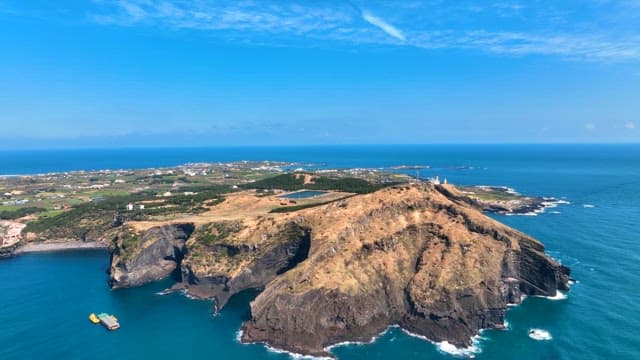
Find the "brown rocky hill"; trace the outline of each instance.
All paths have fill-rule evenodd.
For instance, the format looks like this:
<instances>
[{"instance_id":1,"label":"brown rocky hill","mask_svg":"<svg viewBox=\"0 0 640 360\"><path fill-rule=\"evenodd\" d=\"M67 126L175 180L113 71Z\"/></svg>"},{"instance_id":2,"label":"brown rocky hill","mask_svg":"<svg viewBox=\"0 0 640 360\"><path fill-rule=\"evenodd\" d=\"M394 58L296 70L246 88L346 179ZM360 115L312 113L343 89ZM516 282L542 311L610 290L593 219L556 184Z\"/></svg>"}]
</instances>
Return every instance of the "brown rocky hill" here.
<instances>
[{"instance_id":1,"label":"brown rocky hill","mask_svg":"<svg viewBox=\"0 0 640 360\"><path fill-rule=\"evenodd\" d=\"M204 225L176 224L148 230L136 246L125 247L127 234L120 234L112 250L111 284L115 287L134 286L175 272L179 281L175 286L197 297L214 299L219 310L234 293L251 288L264 289L251 304L251 317L243 326L243 342L266 342L274 347L305 354L327 355L325 347L342 341L367 341L390 325L397 325L435 341L448 341L457 346L466 346L481 328L502 328L507 305L521 302L523 295L554 296L558 290L568 290L569 270L544 254L541 242L491 219L455 195L455 188L449 185L414 184L401 185L311 208L289 213L262 215Z\"/></svg>"}]
</instances>

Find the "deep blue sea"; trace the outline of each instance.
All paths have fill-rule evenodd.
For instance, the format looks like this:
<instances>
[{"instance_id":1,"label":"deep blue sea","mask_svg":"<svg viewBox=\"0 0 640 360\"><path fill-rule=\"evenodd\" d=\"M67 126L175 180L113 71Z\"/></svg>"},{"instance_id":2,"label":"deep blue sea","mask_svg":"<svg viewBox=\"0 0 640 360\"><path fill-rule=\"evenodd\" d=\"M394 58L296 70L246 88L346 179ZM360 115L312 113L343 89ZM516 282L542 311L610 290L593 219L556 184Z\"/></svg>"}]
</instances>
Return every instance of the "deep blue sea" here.
<instances>
[{"instance_id":1,"label":"deep blue sea","mask_svg":"<svg viewBox=\"0 0 640 360\"><path fill-rule=\"evenodd\" d=\"M74 170L136 168L168 166L191 162L245 160L277 160L313 163L320 167L383 167L399 165L431 165L432 169L420 171L420 176L440 175L457 184L506 185L526 194L552 196L569 202L535 216L495 216L500 220L541 240L551 255L571 267L577 282L564 300L530 298L508 312L509 331L483 331L475 358L483 359L640 359L640 145L431 145L427 146L376 146L150 149L30 151L0 151L0 174L19 174ZM241 293L218 315L212 316L210 302L190 300L179 294L156 295L170 284L168 280L133 289L110 291L106 283L107 253L87 251L25 255L0 262L0 359L165 359L188 358L248 360L252 359L287 359L289 355L273 352L260 345L242 345L235 339L241 323L248 313L249 303L256 293ZM453 359L433 344L391 329L372 344L342 346L332 351L340 359ZM111 333L89 323L86 316L91 312L111 312L120 319L123 329ZM553 337L546 341L533 340L527 336L530 328L545 329Z\"/></svg>"}]
</instances>

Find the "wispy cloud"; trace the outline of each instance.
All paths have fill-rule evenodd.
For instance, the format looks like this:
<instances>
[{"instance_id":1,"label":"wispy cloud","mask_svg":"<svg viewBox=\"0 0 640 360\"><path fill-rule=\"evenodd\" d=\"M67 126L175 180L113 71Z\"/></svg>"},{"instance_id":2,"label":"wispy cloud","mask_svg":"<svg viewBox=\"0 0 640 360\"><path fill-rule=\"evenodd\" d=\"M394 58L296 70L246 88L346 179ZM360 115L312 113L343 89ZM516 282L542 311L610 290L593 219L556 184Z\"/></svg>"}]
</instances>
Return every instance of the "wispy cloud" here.
<instances>
[{"instance_id":1,"label":"wispy cloud","mask_svg":"<svg viewBox=\"0 0 640 360\"><path fill-rule=\"evenodd\" d=\"M636 127L635 123L631 121L627 121L624 126L626 129L630 129L631 130L636 128Z\"/></svg>"},{"instance_id":2,"label":"wispy cloud","mask_svg":"<svg viewBox=\"0 0 640 360\"><path fill-rule=\"evenodd\" d=\"M19 11L12 7L6 4L4 1L0 1L0 14L15 15L19 15L20 13Z\"/></svg>"},{"instance_id":3,"label":"wispy cloud","mask_svg":"<svg viewBox=\"0 0 640 360\"><path fill-rule=\"evenodd\" d=\"M592 131L596 129L596 125L593 123L586 123L585 125L584 123L584 128L589 131Z\"/></svg>"},{"instance_id":4,"label":"wispy cloud","mask_svg":"<svg viewBox=\"0 0 640 360\"><path fill-rule=\"evenodd\" d=\"M554 2L543 1L533 4L502 0L481 5L466 1L451 3L435 0L418 0L400 5L394 2L369 3L367 9L362 9L350 3L277 1L267 0L257 2L249 0L227 1L137 0L99 1L91 16L92 21L105 25L130 26L152 26L168 29L192 29L214 32L220 37L228 40L282 45L299 44L290 40L298 39L307 44L318 41L334 42L350 44L401 45L427 49L462 49L509 56L542 55L577 61L640 61L640 34L630 30L637 19L629 9L615 2L595 1L591 3L595 16L603 19L582 18L570 7ZM602 28L597 20L610 25ZM394 25L386 20L392 18Z\"/></svg>"},{"instance_id":5,"label":"wispy cloud","mask_svg":"<svg viewBox=\"0 0 640 360\"><path fill-rule=\"evenodd\" d=\"M406 40L405 36L402 31L398 29L384 20L374 15L367 11L362 11L362 18L369 23L379 28L386 33L391 36L402 41Z\"/></svg>"}]
</instances>

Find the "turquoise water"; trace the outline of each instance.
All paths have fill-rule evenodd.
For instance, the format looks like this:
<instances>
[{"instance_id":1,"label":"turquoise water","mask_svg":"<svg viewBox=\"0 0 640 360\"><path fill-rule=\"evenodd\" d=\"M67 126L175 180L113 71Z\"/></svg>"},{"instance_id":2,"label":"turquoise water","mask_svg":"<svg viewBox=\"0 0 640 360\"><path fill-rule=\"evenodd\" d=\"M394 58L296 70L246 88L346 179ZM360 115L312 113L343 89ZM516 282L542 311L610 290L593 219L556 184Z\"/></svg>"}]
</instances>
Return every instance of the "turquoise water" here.
<instances>
[{"instance_id":1,"label":"turquoise water","mask_svg":"<svg viewBox=\"0 0 640 360\"><path fill-rule=\"evenodd\" d=\"M571 267L577 281L566 300L531 298L508 312L509 331L485 331L479 343L478 359L640 359L640 320L638 287L640 278L640 145L603 145L503 146L352 147L289 149L290 160L312 162L325 166L368 167L420 164L433 165L431 170L421 170L420 176L442 175L454 183L506 185L525 193L561 198L570 202L536 216L495 216L500 220L542 240L550 254ZM107 255L102 252L74 252L68 253L26 255L0 262L0 359L114 359L166 358L265 359L287 359L287 355L270 352L260 345L241 345L236 340L236 333L248 311L248 303L255 294L247 293L237 296L218 316L211 316L211 303L191 300L179 294L155 295L170 283L166 281L134 289L110 291L106 284ZM405 358L452 359L434 345L392 329L371 345L352 345L336 348L333 353L344 360ZM63 164L68 169L85 165L76 161L79 155L66 158L59 153L30 155L28 168L20 168L18 161L0 164L0 173L22 173L52 170L47 163ZM88 322L87 315L95 310L113 313L121 320L122 330L111 333ZM111 163L109 167L129 167L137 154L141 163L154 165L154 156L161 159L166 149L154 151L133 152L120 163ZM178 149L176 158L195 153L193 161L211 160L221 149L210 150ZM552 341L536 341L526 336L529 328L540 328L551 332ZM285 160L286 151L282 148L261 151L259 158ZM251 149L236 150L219 159L250 158Z\"/></svg>"},{"instance_id":2,"label":"turquoise water","mask_svg":"<svg viewBox=\"0 0 640 360\"><path fill-rule=\"evenodd\" d=\"M306 190L304 191L300 191L280 196L280 197L284 198L293 199L298 199L309 198L319 196L324 194L327 192L321 191L310 190Z\"/></svg>"}]
</instances>

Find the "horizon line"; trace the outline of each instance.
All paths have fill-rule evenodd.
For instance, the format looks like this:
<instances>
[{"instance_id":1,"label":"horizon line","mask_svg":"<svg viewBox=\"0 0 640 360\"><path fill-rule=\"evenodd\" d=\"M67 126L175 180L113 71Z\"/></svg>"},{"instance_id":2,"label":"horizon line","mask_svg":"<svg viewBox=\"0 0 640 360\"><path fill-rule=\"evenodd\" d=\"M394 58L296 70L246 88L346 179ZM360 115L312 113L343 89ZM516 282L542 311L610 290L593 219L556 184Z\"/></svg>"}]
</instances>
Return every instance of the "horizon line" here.
<instances>
[{"instance_id":1,"label":"horizon line","mask_svg":"<svg viewBox=\"0 0 640 360\"><path fill-rule=\"evenodd\" d=\"M63 150L103 150L136 149L196 149L217 148L221 149L228 148L284 148L305 147L309 148L314 147L353 147L384 146L400 147L415 146L511 146L552 145L640 145L640 142L616 142L612 141L574 142L568 141L566 142L458 142L428 143L360 143L338 144L267 144L209 145L160 146L156 145L138 146L133 145L117 146L82 146L74 147L70 146L50 147L0 147L0 151L30 151Z\"/></svg>"}]
</instances>

